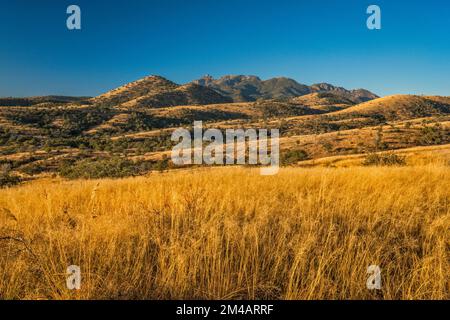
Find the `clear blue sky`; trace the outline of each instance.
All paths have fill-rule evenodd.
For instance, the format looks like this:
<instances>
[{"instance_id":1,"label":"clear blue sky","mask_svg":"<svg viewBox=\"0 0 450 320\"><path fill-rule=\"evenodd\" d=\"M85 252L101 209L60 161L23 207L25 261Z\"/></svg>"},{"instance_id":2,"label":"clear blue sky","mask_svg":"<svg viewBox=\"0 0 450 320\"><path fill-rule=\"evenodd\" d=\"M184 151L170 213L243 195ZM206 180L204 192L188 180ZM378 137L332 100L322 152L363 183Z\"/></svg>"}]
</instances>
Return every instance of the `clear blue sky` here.
<instances>
[{"instance_id":1,"label":"clear blue sky","mask_svg":"<svg viewBox=\"0 0 450 320\"><path fill-rule=\"evenodd\" d=\"M287 76L306 84L326 82L350 88L366 88L380 95L402 93L450 95L450 1L438 0L417 1L407 0L323 0L319 1L287 0L266 1L262 0L103 0L38 0L0 0L0 96L24 96L53 94L76 95L95 95L149 74L159 74L181 84L208 74L217 77L228 74L248 74L257 75L264 79L277 76ZM378 4L382 10L382 31L371 31L366 28L366 10L369 4ZM71 4L80 5L82 12L82 31L69 31L66 27L66 8Z\"/></svg>"}]
</instances>

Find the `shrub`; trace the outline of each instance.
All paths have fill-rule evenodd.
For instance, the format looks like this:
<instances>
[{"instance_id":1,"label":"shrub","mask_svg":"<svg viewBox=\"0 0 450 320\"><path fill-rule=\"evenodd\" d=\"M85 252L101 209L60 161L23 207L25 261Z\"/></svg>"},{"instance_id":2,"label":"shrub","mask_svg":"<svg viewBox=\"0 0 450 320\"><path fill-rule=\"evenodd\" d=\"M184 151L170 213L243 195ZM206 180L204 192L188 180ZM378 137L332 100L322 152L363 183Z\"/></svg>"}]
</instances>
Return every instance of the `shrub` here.
<instances>
[{"instance_id":1,"label":"shrub","mask_svg":"<svg viewBox=\"0 0 450 320\"><path fill-rule=\"evenodd\" d=\"M372 154L368 154L363 162L364 167L365 166L401 166L406 165L405 157L403 157L393 153L387 153L383 154L371 153Z\"/></svg>"},{"instance_id":2,"label":"shrub","mask_svg":"<svg viewBox=\"0 0 450 320\"><path fill-rule=\"evenodd\" d=\"M290 150L286 152L281 154L281 164L284 165L290 165L295 164L300 161L303 161L309 159L309 157L306 151L304 150Z\"/></svg>"},{"instance_id":3,"label":"shrub","mask_svg":"<svg viewBox=\"0 0 450 320\"><path fill-rule=\"evenodd\" d=\"M140 172L140 167L130 160L119 158L113 158L111 159L96 160L88 159L82 160L73 164L67 163L61 167L59 173L64 177L71 179L83 178L88 179L96 179L109 177L113 178L117 178L136 175Z\"/></svg>"},{"instance_id":4,"label":"shrub","mask_svg":"<svg viewBox=\"0 0 450 320\"><path fill-rule=\"evenodd\" d=\"M90 179L113 178L120 178L140 175L153 170L164 171L171 168L171 162L167 158L157 161L140 161L136 162L123 158L116 157L108 159L84 159L77 162L71 161L67 161L61 164L58 171L61 176L70 179Z\"/></svg>"},{"instance_id":5,"label":"shrub","mask_svg":"<svg viewBox=\"0 0 450 320\"><path fill-rule=\"evenodd\" d=\"M14 175L11 174L11 169L10 165L6 164L4 164L0 166L0 187L7 187L12 186L19 183L20 182L20 178L18 176Z\"/></svg>"},{"instance_id":6,"label":"shrub","mask_svg":"<svg viewBox=\"0 0 450 320\"><path fill-rule=\"evenodd\" d=\"M446 142L446 134L442 127L438 124L434 125L436 126L426 126L421 129L420 143L426 145L438 145Z\"/></svg>"}]
</instances>

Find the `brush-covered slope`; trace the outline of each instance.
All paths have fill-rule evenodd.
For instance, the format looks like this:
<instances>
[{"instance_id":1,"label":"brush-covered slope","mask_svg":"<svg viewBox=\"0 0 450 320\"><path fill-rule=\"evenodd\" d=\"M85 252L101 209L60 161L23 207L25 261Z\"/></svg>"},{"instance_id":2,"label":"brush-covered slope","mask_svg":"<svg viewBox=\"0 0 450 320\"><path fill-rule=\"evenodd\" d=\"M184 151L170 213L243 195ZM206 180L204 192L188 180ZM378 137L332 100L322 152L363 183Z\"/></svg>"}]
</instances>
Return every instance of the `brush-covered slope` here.
<instances>
[{"instance_id":1,"label":"brush-covered slope","mask_svg":"<svg viewBox=\"0 0 450 320\"><path fill-rule=\"evenodd\" d=\"M339 94L327 92L321 93L313 93L306 95L294 98L291 101L295 103L309 107L313 109L319 110L327 112L335 111L344 109L355 105L355 102Z\"/></svg>"},{"instance_id":2,"label":"brush-covered slope","mask_svg":"<svg viewBox=\"0 0 450 320\"><path fill-rule=\"evenodd\" d=\"M126 107L130 108L137 107L159 108L164 107L186 105L204 105L233 102L232 100L223 96L211 89L195 84L186 84L188 85L179 86L173 89L161 92L148 94L129 101L122 104L122 107Z\"/></svg>"},{"instance_id":3,"label":"brush-covered slope","mask_svg":"<svg viewBox=\"0 0 450 320\"><path fill-rule=\"evenodd\" d=\"M149 76L113 90L93 99L94 103L110 106L135 107L161 107L181 105L189 105L223 103L231 102L231 100L208 88L194 84L183 85L179 85L160 76Z\"/></svg>"},{"instance_id":4,"label":"brush-covered slope","mask_svg":"<svg viewBox=\"0 0 450 320\"><path fill-rule=\"evenodd\" d=\"M95 103L112 106L127 102L142 96L152 94L156 94L176 89L178 85L171 81L159 76L150 76L127 84L118 88L112 90L93 99Z\"/></svg>"},{"instance_id":5,"label":"brush-covered slope","mask_svg":"<svg viewBox=\"0 0 450 320\"><path fill-rule=\"evenodd\" d=\"M366 115L371 116L375 115L382 116L387 120L398 120L447 114L450 113L450 97L427 96L405 95L395 95L377 99L357 105L335 113L336 114L347 114Z\"/></svg>"}]
</instances>

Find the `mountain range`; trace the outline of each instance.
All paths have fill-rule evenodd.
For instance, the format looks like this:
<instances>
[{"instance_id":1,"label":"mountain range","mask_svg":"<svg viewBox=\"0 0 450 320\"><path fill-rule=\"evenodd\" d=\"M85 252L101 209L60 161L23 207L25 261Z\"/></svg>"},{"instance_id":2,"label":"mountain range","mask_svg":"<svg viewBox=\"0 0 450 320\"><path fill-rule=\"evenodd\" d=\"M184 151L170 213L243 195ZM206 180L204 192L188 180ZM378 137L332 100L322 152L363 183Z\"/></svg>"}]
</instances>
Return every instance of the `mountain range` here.
<instances>
[{"instance_id":1,"label":"mountain range","mask_svg":"<svg viewBox=\"0 0 450 320\"><path fill-rule=\"evenodd\" d=\"M349 90L326 83L314 84L310 86L299 83L292 79L284 77L274 78L266 80L261 80L258 76L236 75L228 75L216 80L210 76L206 76L198 80L192 82L214 90L222 95L231 99L235 102L249 102L258 100L277 99L284 99L297 97L313 93L332 93L348 99L355 103L365 102L379 97L375 94L365 89Z\"/></svg>"},{"instance_id":2,"label":"mountain range","mask_svg":"<svg viewBox=\"0 0 450 320\"><path fill-rule=\"evenodd\" d=\"M230 75L217 79L207 76L183 85L177 84L160 76L149 76L122 86L92 99L93 103L97 104L130 108L135 107L144 107L157 108L182 105L201 105L240 102L251 102L263 100L285 100L316 93L325 93L334 95L337 99L346 99L349 104L356 104L378 98L379 97L366 89L351 90L324 83L309 86L299 83L292 79L286 78L275 78L267 80L263 80L255 76L238 75L236 76Z\"/></svg>"},{"instance_id":3,"label":"mountain range","mask_svg":"<svg viewBox=\"0 0 450 320\"><path fill-rule=\"evenodd\" d=\"M60 104L71 103L80 104L87 103L104 106L129 108L140 107L158 108L183 105L201 105L259 101L266 100L288 100L316 93L325 94L334 100L345 100L345 103L351 105L369 101L378 98L376 94L364 89L350 90L325 83L315 84L309 86L298 82L290 78L282 77L263 80L256 76L248 75L229 75L216 79L209 76L181 85L160 76L153 75L145 77L112 90L94 98L86 97L74 97L52 96L21 98L0 98L0 106L20 106L46 104Z\"/></svg>"}]
</instances>

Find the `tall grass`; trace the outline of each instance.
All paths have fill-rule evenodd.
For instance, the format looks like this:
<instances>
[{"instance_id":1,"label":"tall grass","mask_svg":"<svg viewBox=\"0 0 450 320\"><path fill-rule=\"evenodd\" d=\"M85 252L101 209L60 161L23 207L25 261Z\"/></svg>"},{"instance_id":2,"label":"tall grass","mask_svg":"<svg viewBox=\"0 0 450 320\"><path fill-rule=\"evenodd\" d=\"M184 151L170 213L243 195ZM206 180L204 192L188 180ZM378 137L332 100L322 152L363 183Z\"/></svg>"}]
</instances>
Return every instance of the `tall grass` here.
<instances>
[{"instance_id":1,"label":"tall grass","mask_svg":"<svg viewBox=\"0 0 450 320\"><path fill-rule=\"evenodd\" d=\"M284 169L274 177L260 176L257 169L218 169L176 172L119 180L79 181L40 181L0 191L0 299L307 299L450 299L449 276L450 177L448 167L424 167L324 169ZM82 286L80 291L69 291L66 287L66 268L70 265L80 265L82 273ZM382 270L382 290L370 291L366 287L368 265L379 265Z\"/></svg>"}]
</instances>

